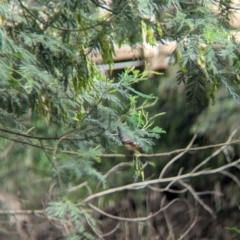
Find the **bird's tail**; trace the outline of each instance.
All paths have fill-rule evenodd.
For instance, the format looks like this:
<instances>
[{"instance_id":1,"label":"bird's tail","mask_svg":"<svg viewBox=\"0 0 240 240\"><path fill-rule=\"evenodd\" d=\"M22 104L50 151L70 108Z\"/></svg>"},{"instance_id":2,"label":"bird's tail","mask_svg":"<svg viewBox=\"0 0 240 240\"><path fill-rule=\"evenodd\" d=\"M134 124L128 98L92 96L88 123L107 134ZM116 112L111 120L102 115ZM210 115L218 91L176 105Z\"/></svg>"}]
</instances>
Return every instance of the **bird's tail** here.
<instances>
[{"instance_id":1,"label":"bird's tail","mask_svg":"<svg viewBox=\"0 0 240 240\"><path fill-rule=\"evenodd\" d=\"M120 140L122 141L123 139L122 132L120 128L121 127L117 127L118 135Z\"/></svg>"}]
</instances>

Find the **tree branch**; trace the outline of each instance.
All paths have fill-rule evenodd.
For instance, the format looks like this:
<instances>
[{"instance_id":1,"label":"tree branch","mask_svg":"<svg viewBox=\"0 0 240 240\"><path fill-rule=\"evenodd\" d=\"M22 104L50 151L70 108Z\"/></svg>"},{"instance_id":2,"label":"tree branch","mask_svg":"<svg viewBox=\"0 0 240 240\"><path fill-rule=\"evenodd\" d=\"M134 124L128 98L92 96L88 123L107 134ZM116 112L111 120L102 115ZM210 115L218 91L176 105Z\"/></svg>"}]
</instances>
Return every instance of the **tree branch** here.
<instances>
[{"instance_id":1,"label":"tree branch","mask_svg":"<svg viewBox=\"0 0 240 240\"><path fill-rule=\"evenodd\" d=\"M108 11L114 14L116 14L112 9L108 8L103 5L100 4L94 0L90 0L94 5Z\"/></svg>"},{"instance_id":2,"label":"tree branch","mask_svg":"<svg viewBox=\"0 0 240 240\"><path fill-rule=\"evenodd\" d=\"M219 173L224 170L234 166L240 163L240 159L215 169L211 170L204 170L197 172L184 174L179 176L166 178L150 180L149 181L141 182L125 185L123 186L110 189L100 192L93 194L84 199L83 202L89 202L89 201L102 196L113 193L125 190L136 190L141 189L153 184L160 183L164 183L168 182L177 181L189 178L197 177L203 175L208 175L212 174Z\"/></svg>"},{"instance_id":3,"label":"tree branch","mask_svg":"<svg viewBox=\"0 0 240 240\"><path fill-rule=\"evenodd\" d=\"M107 213L99 208L90 203L88 203L89 206L96 211L110 218L121 221L134 222L140 222L148 220L154 217L165 210L174 203L178 201L179 201L179 199L175 199L169 203L163 207L162 207L157 211L155 213L151 213L146 217L131 218L127 218L115 216L111 214Z\"/></svg>"},{"instance_id":4,"label":"tree branch","mask_svg":"<svg viewBox=\"0 0 240 240\"><path fill-rule=\"evenodd\" d=\"M112 14L102 21L96 24L92 25L91 26L79 29L68 29L57 27L47 23L47 22L44 21L37 17L26 7L25 7L21 1L22 0L18 0L19 3L22 8L34 19L38 21L46 26L62 31L77 32L85 31L96 27L101 25L110 19L113 15L114 14Z\"/></svg>"},{"instance_id":5,"label":"tree branch","mask_svg":"<svg viewBox=\"0 0 240 240\"><path fill-rule=\"evenodd\" d=\"M200 147L196 147L190 148L187 150L191 151L195 151L204 150L208 149L213 148L224 146L227 146L233 144L239 144L240 142L240 140L238 139L236 140L234 140L228 143L224 142L226 143L214 144ZM187 148L181 148L183 149L179 149L168 152L163 153L145 154L136 154L137 157L141 157L150 158L155 157L168 156L185 151L186 149ZM116 157L123 158L127 156L123 154L102 154L98 157L105 157L109 158Z\"/></svg>"},{"instance_id":6,"label":"tree branch","mask_svg":"<svg viewBox=\"0 0 240 240\"><path fill-rule=\"evenodd\" d=\"M165 165L160 174L159 178L162 178L168 167L171 165L180 158L187 152L188 152L194 142L197 137L197 135L194 135L188 146L187 146L185 150L176 156L170 161Z\"/></svg>"}]
</instances>

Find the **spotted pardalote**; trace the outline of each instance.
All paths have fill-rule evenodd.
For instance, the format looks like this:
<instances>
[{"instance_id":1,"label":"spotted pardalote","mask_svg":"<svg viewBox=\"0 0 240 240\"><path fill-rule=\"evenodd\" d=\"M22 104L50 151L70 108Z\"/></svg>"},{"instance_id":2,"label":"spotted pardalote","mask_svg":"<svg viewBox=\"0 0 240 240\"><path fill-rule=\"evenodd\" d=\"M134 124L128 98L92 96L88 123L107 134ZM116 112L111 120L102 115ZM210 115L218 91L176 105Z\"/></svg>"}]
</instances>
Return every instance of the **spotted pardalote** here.
<instances>
[{"instance_id":1,"label":"spotted pardalote","mask_svg":"<svg viewBox=\"0 0 240 240\"><path fill-rule=\"evenodd\" d=\"M117 127L118 133L119 138L121 142L126 148L127 149L132 151L136 150L139 146L138 142L137 142L134 140L129 138L128 136L124 135L119 127Z\"/></svg>"}]
</instances>

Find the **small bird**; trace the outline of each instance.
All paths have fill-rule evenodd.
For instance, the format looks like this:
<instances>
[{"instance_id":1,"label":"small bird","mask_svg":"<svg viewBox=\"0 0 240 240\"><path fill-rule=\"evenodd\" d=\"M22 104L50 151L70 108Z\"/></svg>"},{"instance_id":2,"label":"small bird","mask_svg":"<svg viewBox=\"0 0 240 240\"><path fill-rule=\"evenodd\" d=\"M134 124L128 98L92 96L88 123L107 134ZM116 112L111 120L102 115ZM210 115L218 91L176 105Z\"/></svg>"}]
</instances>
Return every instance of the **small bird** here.
<instances>
[{"instance_id":1,"label":"small bird","mask_svg":"<svg viewBox=\"0 0 240 240\"><path fill-rule=\"evenodd\" d=\"M137 142L132 139L131 139L124 135L123 134L120 128L118 127L117 126L118 134L119 138L121 142L125 147L127 149L131 151L133 151L137 149L138 149L139 145L138 142Z\"/></svg>"}]
</instances>

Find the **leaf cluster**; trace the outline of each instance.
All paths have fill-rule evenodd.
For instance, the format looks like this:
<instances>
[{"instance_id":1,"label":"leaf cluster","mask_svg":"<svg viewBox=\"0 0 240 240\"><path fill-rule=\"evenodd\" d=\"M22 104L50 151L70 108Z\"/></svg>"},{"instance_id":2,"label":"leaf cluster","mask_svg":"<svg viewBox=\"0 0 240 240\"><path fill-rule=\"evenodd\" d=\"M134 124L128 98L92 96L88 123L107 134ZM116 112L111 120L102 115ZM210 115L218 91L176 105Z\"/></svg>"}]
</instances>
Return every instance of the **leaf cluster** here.
<instances>
[{"instance_id":1,"label":"leaf cluster","mask_svg":"<svg viewBox=\"0 0 240 240\"><path fill-rule=\"evenodd\" d=\"M239 69L238 65L239 53L239 43L233 38L231 29L227 23L227 17L224 19L225 23L223 22L222 15L214 13L210 8L211 5L202 3L197 4L197 6L189 3L188 6L179 5L181 11L177 11L167 19L164 28L177 42L177 49L175 55L176 62L180 65L180 70L177 79L179 83L183 82L186 86L187 91L187 95L189 102L196 101L194 102L202 103L206 97L211 99L213 104L215 103L215 95L218 85L224 85L235 100L239 101L236 93L234 90L238 84L236 80L239 78ZM219 8L224 7L220 5Z\"/></svg>"},{"instance_id":2,"label":"leaf cluster","mask_svg":"<svg viewBox=\"0 0 240 240\"><path fill-rule=\"evenodd\" d=\"M18 1L18 6L10 10L11 2L7 5L0 5L3 21L0 31L0 56L1 91L0 98L0 133L2 150L9 146L12 150L2 159L0 166L0 172L8 181L1 182L7 190L16 192L20 189L32 189L25 193L26 198L41 198L41 193L50 183L56 186L57 191L52 197L56 204L49 205L48 213L62 220L71 219L72 223L70 238L79 234L87 238L89 234L85 232L82 220L85 216L90 222L92 217L87 216L84 207L78 207L75 203L79 201L78 193L83 197L90 193L85 189L69 190L87 180L89 187L94 189L97 182L103 183L102 187L108 187L105 178L95 166L103 161L102 154L119 151L122 144L116 132L117 127L121 127L125 134L137 141L142 151L150 151L154 143L154 139L159 138L159 134L164 132L159 126L155 126L154 119L160 115L151 116L146 111L157 102L156 97L137 91L134 85L147 80L148 73L139 71L133 68L127 69L115 79L109 79L100 72L90 57L90 53L96 51L102 53L103 61L109 64L113 63L114 41L120 45L124 43L136 44L143 41L142 34L143 23L154 43L155 39L154 30L150 31L155 25L147 14L151 14L154 8L150 1L135 1L123 2L117 12L117 3L113 1L112 13L102 16L98 15L99 10L95 5L94 1L70 1L54 2L45 1L37 2ZM37 178L46 180L36 194L31 185ZM74 200L70 205L69 199Z\"/></svg>"}]
</instances>

